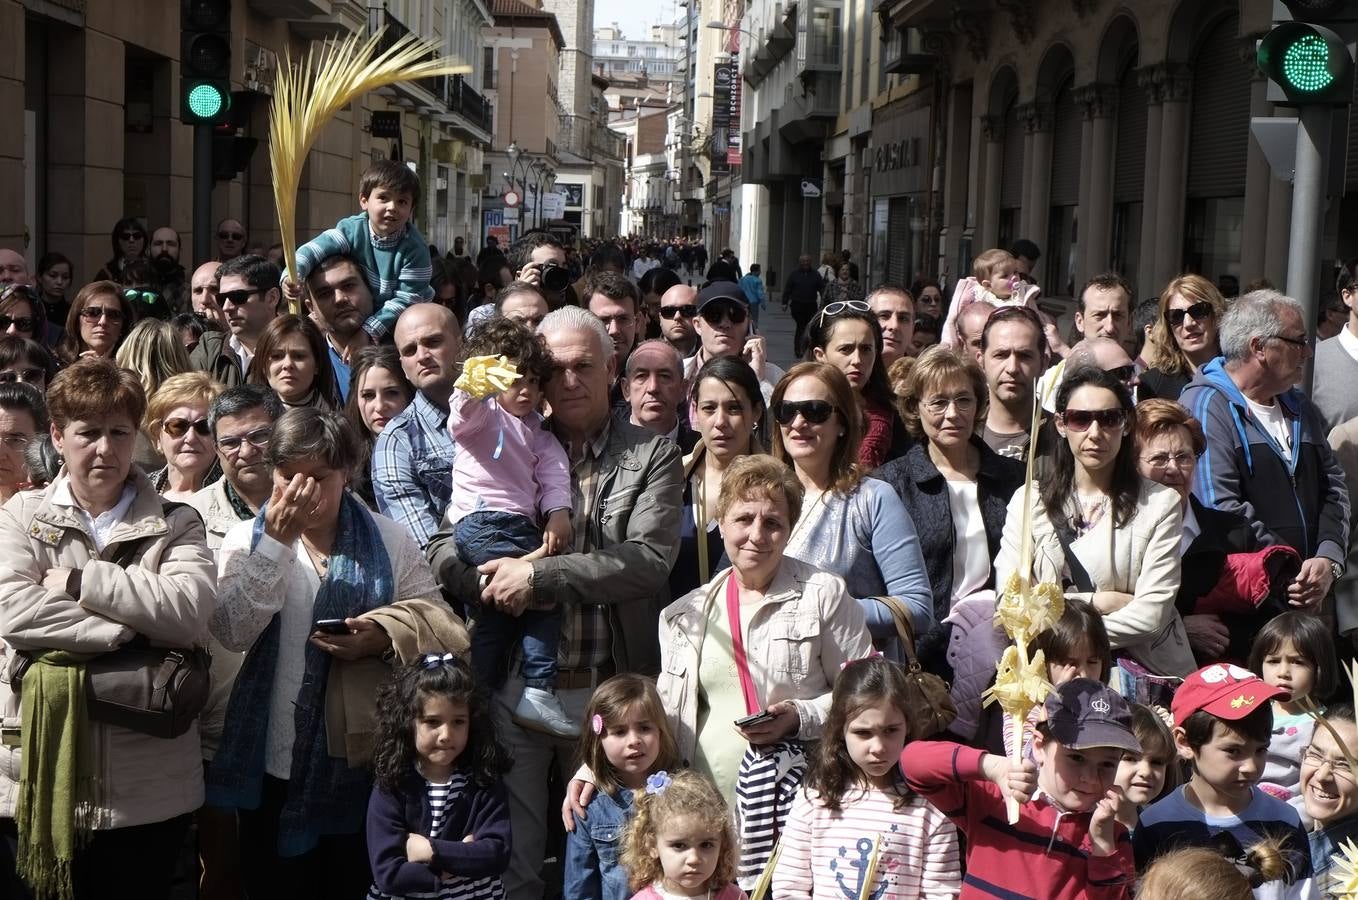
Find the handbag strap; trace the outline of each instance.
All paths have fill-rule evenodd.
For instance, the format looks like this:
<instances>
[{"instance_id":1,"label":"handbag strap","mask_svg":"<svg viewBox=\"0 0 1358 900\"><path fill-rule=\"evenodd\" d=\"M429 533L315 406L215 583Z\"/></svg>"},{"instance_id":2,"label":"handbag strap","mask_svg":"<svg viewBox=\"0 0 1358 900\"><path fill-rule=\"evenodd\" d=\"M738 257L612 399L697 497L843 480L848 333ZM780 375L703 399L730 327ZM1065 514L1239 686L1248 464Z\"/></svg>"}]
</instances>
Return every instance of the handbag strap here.
<instances>
[{"instance_id":1,"label":"handbag strap","mask_svg":"<svg viewBox=\"0 0 1358 900\"><path fill-rule=\"evenodd\" d=\"M900 643L907 658L907 667L910 672L922 671L915 652L913 623L909 612L901 600L893 596L879 596L873 598L887 607L892 615Z\"/></svg>"},{"instance_id":2,"label":"handbag strap","mask_svg":"<svg viewBox=\"0 0 1358 900\"><path fill-rule=\"evenodd\" d=\"M1062 548L1066 564L1070 574L1071 581L1078 592L1095 593L1096 589L1087 571L1072 549L1072 544L1075 539L1075 535L1068 519L1063 517L1060 521L1053 521L1054 531Z\"/></svg>"},{"instance_id":3,"label":"handbag strap","mask_svg":"<svg viewBox=\"0 0 1358 900\"><path fill-rule=\"evenodd\" d=\"M733 654L748 713L753 714L761 710L753 681L749 670L741 627L739 608L739 587L733 570L727 579L726 594L726 606L732 640Z\"/></svg>"}]
</instances>

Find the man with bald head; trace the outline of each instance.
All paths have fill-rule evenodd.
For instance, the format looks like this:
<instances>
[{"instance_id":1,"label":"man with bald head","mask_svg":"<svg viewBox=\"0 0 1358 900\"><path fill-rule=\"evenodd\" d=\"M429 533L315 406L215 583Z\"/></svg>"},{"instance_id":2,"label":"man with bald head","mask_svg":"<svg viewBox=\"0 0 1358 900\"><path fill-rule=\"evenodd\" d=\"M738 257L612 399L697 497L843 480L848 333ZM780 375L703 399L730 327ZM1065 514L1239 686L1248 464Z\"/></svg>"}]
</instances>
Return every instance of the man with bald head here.
<instances>
[{"instance_id":1,"label":"man with bald head","mask_svg":"<svg viewBox=\"0 0 1358 900\"><path fill-rule=\"evenodd\" d=\"M242 223L234 218L226 218L219 223L215 234L218 251L217 259L220 263L241 255L244 251L247 238L247 233Z\"/></svg>"},{"instance_id":2,"label":"man with bald head","mask_svg":"<svg viewBox=\"0 0 1358 900\"><path fill-rule=\"evenodd\" d=\"M661 660L656 625L660 609L668 604L667 578L677 556L682 510L683 475L679 448L658 435L611 416L609 394L616 352L606 326L585 309L567 305L549 313L539 328L553 359L554 373L543 389L552 413L548 426L565 448L571 465L574 537L570 552L533 561L505 557L475 568L461 561L451 527L442 528L427 549L433 568L445 591L466 601L475 599L517 616L524 608L562 607L562 624L558 658L557 695L570 718L581 721L593 690L614 673L656 674ZM505 660L511 676L492 701L499 737L512 756L514 766L504 778L514 839L503 887L509 900L527 900L545 895L541 871L549 833L546 815L551 768L568 778L576 763L576 742L526 730L510 719L523 687L517 660Z\"/></svg>"},{"instance_id":3,"label":"man with bald head","mask_svg":"<svg viewBox=\"0 0 1358 900\"><path fill-rule=\"evenodd\" d=\"M454 384L460 370L461 332L455 314L437 303L415 303L403 311L397 321L393 334L403 371L417 391L411 404L388 422L377 439L373 452L372 483L379 512L405 525L422 548L426 546L438 528L451 497L454 445L448 429L449 406Z\"/></svg>"},{"instance_id":4,"label":"man with bald head","mask_svg":"<svg viewBox=\"0 0 1358 900\"><path fill-rule=\"evenodd\" d=\"M696 301L698 288L685 284L678 284L669 289L660 297L660 325L663 339L676 349L685 359L696 353L699 347L699 341L695 326L697 311Z\"/></svg>"},{"instance_id":5,"label":"man with bald head","mask_svg":"<svg viewBox=\"0 0 1358 900\"><path fill-rule=\"evenodd\" d=\"M958 346L980 363L982 359L981 344L985 325L995 308L992 304L984 301L970 303L961 311L956 320Z\"/></svg>"},{"instance_id":6,"label":"man with bald head","mask_svg":"<svg viewBox=\"0 0 1358 900\"><path fill-rule=\"evenodd\" d=\"M25 259L19 252L5 248L0 248L0 285L15 283L33 285L33 279Z\"/></svg>"},{"instance_id":7,"label":"man with bald head","mask_svg":"<svg viewBox=\"0 0 1358 900\"><path fill-rule=\"evenodd\" d=\"M1122 343L1118 340L1107 337L1094 337L1080 341L1072 349L1066 361L1067 371L1086 366L1092 366L1112 374L1128 388L1134 403L1137 399L1137 388L1139 384L1139 373L1137 367Z\"/></svg>"},{"instance_id":8,"label":"man with bald head","mask_svg":"<svg viewBox=\"0 0 1358 900\"><path fill-rule=\"evenodd\" d=\"M215 322L223 332L227 329L227 321L218 299L219 282L218 278L219 262L209 261L196 268L191 276L190 285L190 311L206 321Z\"/></svg>"},{"instance_id":9,"label":"man with bald head","mask_svg":"<svg viewBox=\"0 0 1358 900\"><path fill-rule=\"evenodd\" d=\"M621 383L623 396L631 415L623 415L632 424L646 428L677 443L685 454L690 452L697 441L698 434L682 421L679 412L686 393L682 358L676 348L664 340L652 339L638 344L628 358Z\"/></svg>"}]
</instances>

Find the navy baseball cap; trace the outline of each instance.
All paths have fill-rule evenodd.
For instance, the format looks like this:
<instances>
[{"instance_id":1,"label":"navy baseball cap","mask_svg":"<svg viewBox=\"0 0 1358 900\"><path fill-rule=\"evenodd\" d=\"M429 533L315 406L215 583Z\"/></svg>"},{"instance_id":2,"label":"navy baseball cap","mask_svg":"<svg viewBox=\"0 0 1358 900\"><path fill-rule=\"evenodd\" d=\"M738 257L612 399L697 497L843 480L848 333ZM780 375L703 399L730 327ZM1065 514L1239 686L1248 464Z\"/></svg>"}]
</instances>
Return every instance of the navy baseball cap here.
<instances>
[{"instance_id":1,"label":"navy baseball cap","mask_svg":"<svg viewBox=\"0 0 1358 900\"><path fill-rule=\"evenodd\" d=\"M1102 683L1088 678L1075 678L1057 687L1048 696L1044 705L1048 730L1054 740L1072 749L1086 749L1104 747L1120 749L1139 754L1142 749L1133 731L1130 709L1121 695Z\"/></svg>"},{"instance_id":2,"label":"navy baseball cap","mask_svg":"<svg viewBox=\"0 0 1358 900\"><path fill-rule=\"evenodd\" d=\"M748 301L742 290L736 283L727 281L715 281L708 284L699 291L696 300L699 313L708 303L720 300L724 300L738 303L743 306L748 306Z\"/></svg>"}]
</instances>

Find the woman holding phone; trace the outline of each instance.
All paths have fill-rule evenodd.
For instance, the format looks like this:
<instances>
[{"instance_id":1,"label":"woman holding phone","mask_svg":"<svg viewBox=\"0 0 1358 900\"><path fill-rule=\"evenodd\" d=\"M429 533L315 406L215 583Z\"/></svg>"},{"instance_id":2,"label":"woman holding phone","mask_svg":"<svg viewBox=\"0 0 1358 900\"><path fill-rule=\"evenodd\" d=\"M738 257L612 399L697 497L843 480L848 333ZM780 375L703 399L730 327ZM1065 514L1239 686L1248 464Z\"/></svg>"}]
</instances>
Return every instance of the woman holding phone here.
<instances>
[{"instance_id":1,"label":"woman holding phone","mask_svg":"<svg viewBox=\"0 0 1358 900\"><path fill-rule=\"evenodd\" d=\"M329 753L327 687L333 661L385 657L392 644L386 632L365 614L404 600L442 601L423 553L403 526L368 510L345 489L363 455L357 430L340 414L308 406L288 410L277 420L266 452L274 484L268 504L257 517L237 524L226 536L220 551L217 605L209 628L227 650L248 652L228 702L221 743L207 773L208 805L238 812L243 881L250 896L305 895L348 896L370 880L362 830L371 782L366 766L349 766L349 759Z\"/></svg>"}]
</instances>

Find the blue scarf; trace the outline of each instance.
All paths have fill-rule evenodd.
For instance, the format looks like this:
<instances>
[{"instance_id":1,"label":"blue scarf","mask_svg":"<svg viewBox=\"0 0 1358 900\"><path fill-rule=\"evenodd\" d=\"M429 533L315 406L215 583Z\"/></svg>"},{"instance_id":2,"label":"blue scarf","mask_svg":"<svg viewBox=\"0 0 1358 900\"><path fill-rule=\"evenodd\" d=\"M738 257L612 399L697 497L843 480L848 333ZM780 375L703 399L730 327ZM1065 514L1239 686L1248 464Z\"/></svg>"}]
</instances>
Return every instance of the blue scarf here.
<instances>
[{"instance_id":1,"label":"blue scarf","mask_svg":"<svg viewBox=\"0 0 1358 900\"><path fill-rule=\"evenodd\" d=\"M322 834L351 834L362 831L371 784L365 768L349 768L344 758L329 756L323 707L331 656L308 642L305 648L305 672L295 705L295 739L286 799L280 816L277 850L282 857L298 856L315 847ZM258 809L261 800L271 696L279 651L281 624L276 614L248 651L229 699L221 744L207 771L207 805L225 808ZM370 513L346 491L342 498L332 556L313 605L312 619L351 617L392 602L395 596L393 572L381 535ZM255 517L251 547L253 552L263 534L267 506Z\"/></svg>"}]
</instances>

